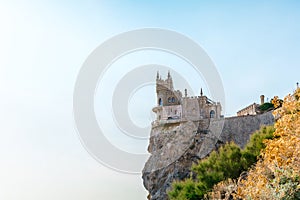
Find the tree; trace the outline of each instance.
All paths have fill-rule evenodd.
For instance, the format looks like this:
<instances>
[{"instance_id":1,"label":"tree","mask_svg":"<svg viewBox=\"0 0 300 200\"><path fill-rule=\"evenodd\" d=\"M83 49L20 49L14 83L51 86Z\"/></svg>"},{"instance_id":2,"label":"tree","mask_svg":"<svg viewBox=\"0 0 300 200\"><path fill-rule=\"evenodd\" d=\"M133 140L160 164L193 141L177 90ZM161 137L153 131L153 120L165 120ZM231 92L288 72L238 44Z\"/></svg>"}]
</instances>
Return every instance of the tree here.
<instances>
[{"instance_id":1,"label":"tree","mask_svg":"<svg viewBox=\"0 0 300 200\"><path fill-rule=\"evenodd\" d=\"M168 193L170 199L178 200L185 199L189 200L200 199L209 191L210 191L214 184L218 183L220 181L232 176L237 178L243 169L242 165L242 155L241 150L236 144L232 143L228 143L221 147L220 147L218 151L213 151L207 158L200 161L199 164L192 167L192 171L198 175L195 181L190 178L184 181L180 182L174 182L172 186L173 190Z\"/></svg>"},{"instance_id":2,"label":"tree","mask_svg":"<svg viewBox=\"0 0 300 200\"><path fill-rule=\"evenodd\" d=\"M257 157L260 153L261 149L265 147L263 140L272 138L274 130L272 126L267 127L263 127L252 135L249 142L243 151L237 145L232 142L220 147L217 151L213 151L207 158L200 161L197 165L193 165L192 170L196 177L195 179L189 178L183 181L175 181L172 185L172 190L168 192L169 198L172 200L187 200L202 199L206 193L212 190L213 186L219 182L230 178L234 179L238 178L243 171L248 170L250 166L257 161Z\"/></svg>"},{"instance_id":3,"label":"tree","mask_svg":"<svg viewBox=\"0 0 300 200\"><path fill-rule=\"evenodd\" d=\"M250 140L245 147L243 151L243 156L245 164L245 169L247 169L257 161L257 159L261 152L266 146L264 143L265 140L272 139L274 131L275 131L274 126L263 126L260 130L256 131L250 138Z\"/></svg>"}]
</instances>

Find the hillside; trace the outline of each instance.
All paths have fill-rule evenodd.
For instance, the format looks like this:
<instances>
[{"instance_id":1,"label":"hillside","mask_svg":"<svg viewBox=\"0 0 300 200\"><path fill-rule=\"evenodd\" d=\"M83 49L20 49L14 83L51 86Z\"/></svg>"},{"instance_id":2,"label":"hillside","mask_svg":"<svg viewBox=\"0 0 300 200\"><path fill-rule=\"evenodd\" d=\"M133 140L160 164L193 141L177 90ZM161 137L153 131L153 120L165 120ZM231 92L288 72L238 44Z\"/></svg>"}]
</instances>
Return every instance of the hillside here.
<instances>
[{"instance_id":1,"label":"hillside","mask_svg":"<svg viewBox=\"0 0 300 200\"><path fill-rule=\"evenodd\" d=\"M171 183L175 180L182 180L190 176L192 163L195 163L204 158L211 152L227 142L232 141L241 147L244 147L252 133L259 129L263 125L271 125L275 122L271 111L260 115L245 116L211 120L205 123L205 120L180 122L153 126L152 127L148 149L151 155L145 165L142 175L145 187L149 192L148 200L167 200L167 195L166 191L170 189ZM209 128L205 131L201 131L201 126ZM221 130L220 134L217 133Z\"/></svg>"}]
</instances>

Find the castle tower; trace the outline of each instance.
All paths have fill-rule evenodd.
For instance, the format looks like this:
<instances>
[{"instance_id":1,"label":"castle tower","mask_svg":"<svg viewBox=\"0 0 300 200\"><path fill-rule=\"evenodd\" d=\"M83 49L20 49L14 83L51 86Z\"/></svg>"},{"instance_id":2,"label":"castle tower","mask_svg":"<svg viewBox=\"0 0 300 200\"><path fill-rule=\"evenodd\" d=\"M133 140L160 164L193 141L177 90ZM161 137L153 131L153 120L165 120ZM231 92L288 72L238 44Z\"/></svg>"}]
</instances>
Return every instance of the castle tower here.
<instances>
[{"instance_id":1,"label":"castle tower","mask_svg":"<svg viewBox=\"0 0 300 200\"><path fill-rule=\"evenodd\" d=\"M169 70L168 72L167 79L164 80L160 78L158 78L159 76L159 72L157 72L156 83L156 89L158 106L164 106L178 104L179 100L180 97L174 91L173 85L173 81Z\"/></svg>"},{"instance_id":2,"label":"castle tower","mask_svg":"<svg viewBox=\"0 0 300 200\"><path fill-rule=\"evenodd\" d=\"M156 119L153 124L176 123L182 120L192 120L192 121L212 119L217 119L221 118L221 104L218 102L214 102L204 95L202 88L200 90L200 96L196 96L188 97L187 93L187 89L185 89L184 98L179 90L174 90L173 85L172 77L169 70L166 79L162 79L158 71L156 77L156 83L157 105L151 110L156 113Z\"/></svg>"},{"instance_id":3,"label":"castle tower","mask_svg":"<svg viewBox=\"0 0 300 200\"><path fill-rule=\"evenodd\" d=\"M171 75L169 70L166 79L162 79L157 71L156 84L157 104L158 105L151 110L156 113L157 117L157 121L173 119L173 120L177 119L177 120L181 118L182 114L181 104L182 98L182 94L179 90L175 91L173 87L173 83Z\"/></svg>"},{"instance_id":4,"label":"castle tower","mask_svg":"<svg viewBox=\"0 0 300 200\"><path fill-rule=\"evenodd\" d=\"M260 102L261 105L264 104L264 95L262 95L260 96L261 104Z\"/></svg>"}]
</instances>

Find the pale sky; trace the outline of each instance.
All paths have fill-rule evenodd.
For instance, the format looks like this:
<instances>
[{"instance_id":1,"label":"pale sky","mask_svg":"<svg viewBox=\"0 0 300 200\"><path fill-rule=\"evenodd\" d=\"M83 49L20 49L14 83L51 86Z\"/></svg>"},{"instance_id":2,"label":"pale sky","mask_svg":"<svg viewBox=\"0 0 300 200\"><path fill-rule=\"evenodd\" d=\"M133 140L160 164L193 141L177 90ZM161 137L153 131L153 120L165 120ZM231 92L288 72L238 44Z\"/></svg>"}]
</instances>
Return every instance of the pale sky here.
<instances>
[{"instance_id":1,"label":"pale sky","mask_svg":"<svg viewBox=\"0 0 300 200\"><path fill-rule=\"evenodd\" d=\"M143 187L140 175L130 175L117 172L103 166L90 155L81 144L73 121L73 92L75 81L82 64L92 51L103 42L115 35L135 29L153 27L174 30L191 38L201 46L214 62L223 82L226 98L225 116L235 115L236 111L253 102L259 102L259 97L262 93L269 99L276 95L282 97L293 91L299 79L300 53L300 4L296 1L254 1L242 3L238 1L209 1L205 2L191 1L187 2L181 1L80 1L32 1L0 1L0 108L1 112L0 119L0 155L1 159L0 176L0 199L11 200L37 200L41 199L62 200L68 199L77 200L111 200L122 199L135 200L146 199L146 192ZM142 126L146 126L151 120L150 108L156 103L153 88L149 86L135 95L129 109L133 121ZM134 59L134 64L144 64L150 62L172 66L184 75L191 72L180 67L185 64L176 58L151 53ZM110 138L111 142L123 149L145 153L148 144L146 140L142 141L128 140L123 137L115 135ZM190 84L196 94L202 82L191 75ZM127 63L135 57L133 56L119 62ZM147 95L145 105L138 100ZM98 104L102 99L96 94ZM122 70L130 70L130 64ZM109 123L108 130L113 130ZM100 111L94 110L98 116Z\"/></svg>"}]
</instances>

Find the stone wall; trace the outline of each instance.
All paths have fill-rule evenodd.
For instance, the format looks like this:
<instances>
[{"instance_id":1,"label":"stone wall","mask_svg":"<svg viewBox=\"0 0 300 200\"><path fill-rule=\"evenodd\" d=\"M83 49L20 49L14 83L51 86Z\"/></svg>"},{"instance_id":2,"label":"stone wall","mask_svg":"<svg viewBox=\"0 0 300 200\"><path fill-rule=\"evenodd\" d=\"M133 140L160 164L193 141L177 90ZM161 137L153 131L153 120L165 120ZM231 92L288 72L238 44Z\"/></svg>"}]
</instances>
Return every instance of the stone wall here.
<instances>
[{"instance_id":1,"label":"stone wall","mask_svg":"<svg viewBox=\"0 0 300 200\"><path fill-rule=\"evenodd\" d=\"M258 115L253 115L234 117L226 118L220 139L221 140L225 142L228 141L233 141L241 147L244 147L245 145L248 141L251 134L257 130L263 125L270 125L274 124L274 118L272 114L272 111L266 113Z\"/></svg>"}]
</instances>

